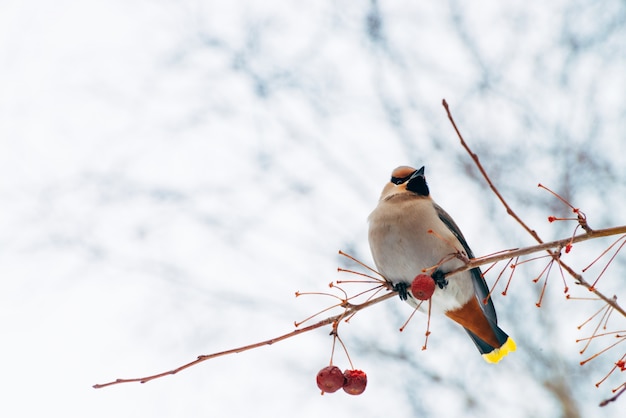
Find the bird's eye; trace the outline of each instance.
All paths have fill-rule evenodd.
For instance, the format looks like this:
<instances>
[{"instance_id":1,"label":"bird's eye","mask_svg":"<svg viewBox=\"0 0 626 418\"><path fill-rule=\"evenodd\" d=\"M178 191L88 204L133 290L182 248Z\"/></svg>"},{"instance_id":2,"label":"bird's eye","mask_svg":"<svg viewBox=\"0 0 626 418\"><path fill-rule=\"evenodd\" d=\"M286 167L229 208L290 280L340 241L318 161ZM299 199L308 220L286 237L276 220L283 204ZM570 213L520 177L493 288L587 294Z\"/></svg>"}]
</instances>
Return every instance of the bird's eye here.
<instances>
[{"instance_id":1,"label":"bird's eye","mask_svg":"<svg viewBox=\"0 0 626 418\"><path fill-rule=\"evenodd\" d=\"M409 180L412 174L416 171L414 168L406 166L400 166L393 170L391 177L391 182L397 185L402 184Z\"/></svg>"},{"instance_id":2,"label":"bird's eye","mask_svg":"<svg viewBox=\"0 0 626 418\"><path fill-rule=\"evenodd\" d=\"M391 176L391 182L397 185L398 185L405 183L408 179L409 181L410 176L405 177L401 178Z\"/></svg>"}]
</instances>

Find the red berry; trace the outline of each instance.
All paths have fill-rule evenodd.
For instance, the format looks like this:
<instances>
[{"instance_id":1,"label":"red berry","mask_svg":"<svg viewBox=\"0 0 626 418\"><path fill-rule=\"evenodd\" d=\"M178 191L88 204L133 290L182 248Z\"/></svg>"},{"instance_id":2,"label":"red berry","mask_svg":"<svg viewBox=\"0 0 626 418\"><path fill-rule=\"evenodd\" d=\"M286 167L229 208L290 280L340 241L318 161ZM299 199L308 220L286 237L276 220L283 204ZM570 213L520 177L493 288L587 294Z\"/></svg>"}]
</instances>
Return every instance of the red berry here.
<instances>
[{"instance_id":1,"label":"red berry","mask_svg":"<svg viewBox=\"0 0 626 418\"><path fill-rule=\"evenodd\" d=\"M347 393L351 395L359 395L364 392L367 384L367 377L364 371L358 370L347 370L344 372L345 382L343 386L343 390Z\"/></svg>"},{"instance_id":2,"label":"red berry","mask_svg":"<svg viewBox=\"0 0 626 418\"><path fill-rule=\"evenodd\" d=\"M343 387L345 380L344 375L338 367L334 366L327 366L319 371L316 379L317 385L323 392L332 393L338 390Z\"/></svg>"},{"instance_id":3,"label":"red berry","mask_svg":"<svg viewBox=\"0 0 626 418\"><path fill-rule=\"evenodd\" d=\"M411 292L416 299L422 300L426 300L430 298L433 294L436 286L435 282L432 277L425 274L418 274L414 279L411 285Z\"/></svg>"}]
</instances>

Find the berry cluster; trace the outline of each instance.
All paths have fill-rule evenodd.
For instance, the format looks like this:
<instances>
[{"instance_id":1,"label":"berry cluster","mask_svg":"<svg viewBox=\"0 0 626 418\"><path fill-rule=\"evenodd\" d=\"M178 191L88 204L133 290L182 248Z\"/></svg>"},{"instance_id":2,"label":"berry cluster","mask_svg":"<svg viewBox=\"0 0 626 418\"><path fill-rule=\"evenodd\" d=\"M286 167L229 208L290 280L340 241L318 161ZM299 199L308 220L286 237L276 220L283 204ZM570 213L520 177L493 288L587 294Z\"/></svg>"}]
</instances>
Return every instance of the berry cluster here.
<instances>
[{"instance_id":1,"label":"berry cluster","mask_svg":"<svg viewBox=\"0 0 626 418\"><path fill-rule=\"evenodd\" d=\"M367 377L364 371L358 370L346 370L343 374L337 366L332 365L324 368L319 371L316 379L317 385L322 392L323 393L333 393L337 391L341 388L347 393L351 395L359 395L364 392L367 382Z\"/></svg>"},{"instance_id":2,"label":"berry cluster","mask_svg":"<svg viewBox=\"0 0 626 418\"><path fill-rule=\"evenodd\" d=\"M345 370L342 374L341 370L336 366L332 365L332 355L331 357L331 365L323 368L317 374L316 381L318 388L324 393L333 393L342 388L347 393L351 395L359 395L364 392L367 384L367 378L366 373L360 370L352 369ZM414 297L419 300L427 300L431 298L435 290L436 286L435 280L431 276L424 274L420 274L415 277L410 286L410 290ZM339 323L337 320L333 325L333 331L331 334L334 336L333 349L334 354L335 342L338 340L347 352L346 348L339 337L337 330Z\"/></svg>"}]
</instances>

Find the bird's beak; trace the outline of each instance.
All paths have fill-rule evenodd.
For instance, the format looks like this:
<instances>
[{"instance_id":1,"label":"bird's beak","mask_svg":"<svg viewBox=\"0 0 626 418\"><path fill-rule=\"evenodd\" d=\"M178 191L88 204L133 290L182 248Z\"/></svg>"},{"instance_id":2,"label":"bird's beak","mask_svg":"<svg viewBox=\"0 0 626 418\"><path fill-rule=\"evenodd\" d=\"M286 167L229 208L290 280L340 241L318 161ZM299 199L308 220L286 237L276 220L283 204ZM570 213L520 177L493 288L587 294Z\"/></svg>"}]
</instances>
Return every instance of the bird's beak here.
<instances>
[{"instance_id":1,"label":"bird's beak","mask_svg":"<svg viewBox=\"0 0 626 418\"><path fill-rule=\"evenodd\" d=\"M425 166L422 166L422 167L414 172L409 179L409 181L410 181L416 178L421 177L423 178L425 175Z\"/></svg>"},{"instance_id":2,"label":"bird's beak","mask_svg":"<svg viewBox=\"0 0 626 418\"><path fill-rule=\"evenodd\" d=\"M420 196L429 197L429 189L424 175L425 167L423 166L412 174L409 179L405 184L406 190L410 191Z\"/></svg>"}]
</instances>

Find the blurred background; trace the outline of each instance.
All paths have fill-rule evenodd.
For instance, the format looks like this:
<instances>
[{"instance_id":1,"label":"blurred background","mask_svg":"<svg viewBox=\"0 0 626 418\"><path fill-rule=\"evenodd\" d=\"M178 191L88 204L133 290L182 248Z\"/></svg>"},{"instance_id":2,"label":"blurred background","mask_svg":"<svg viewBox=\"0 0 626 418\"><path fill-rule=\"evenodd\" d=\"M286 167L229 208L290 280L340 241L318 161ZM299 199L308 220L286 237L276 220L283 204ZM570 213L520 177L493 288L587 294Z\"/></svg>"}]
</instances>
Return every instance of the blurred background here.
<instances>
[{"instance_id":1,"label":"blurred background","mask_svg":"<svg viewBox=\"0 0 626 418\"><path fill-rule=\"evenodd\" d=\"M538 417L621 416L626 398L599 411L597 404L624 380L615 373L597 389L595 385L625 352L621 346L582 367L577 363L609 344L595 341L583 357L575 340L589 335L596 323L576 328L603 305L595 301L566 301L559 271L553 268L541 309L535 307L544 281L532 282L548 263L544 258L517 269L506 298L500 295L504 281L493 296L502 327L517 341L518 350L496 366L485 364L461 328L443 318L433 318L428 350L422 351L426 317L418 314L403 333L397 332L412 310L396 298L361 312L340 330L355 366L368 373L368 388L362 396L319 395L314 375L329 362L332 341L328 327L253 351L212 360L178 374L142 385L129 384L94 390L92 384L162 372L205 354L270 338L291 331L294 323L334 302L322 296L293 297L296 291L327 291L329 281L351 278L335 269L354 266L336 254L340 248L370 265L366 220L394 166L425 166L433 198L455 218L477 256L533 244L533 240L505 213L458 142L440 101L445 97L464 136L513 208L547 241L572 235L574 223L547 223L547 215L571 216L571 210L536 185L547 185L585 212L593 229L623 224L626 190L626 5L625 1L485 2L339 1L123 1L54 1L0 1L0 322L3 393L1 416L131 417L234 416ZM565 260L580 271L612 242L613 238L576 245ZM625 257L618 256L597 286L608 295L624 296ZM624 329L624 319L613 314L608 330ZM571 296L590 296L568 278ZM349 366L343 352L336 352L335 361L342 369ZM593 281L607 260L584 276ZM492 285L503 265L486 275Z\"/></svg>"}]
</instances>

